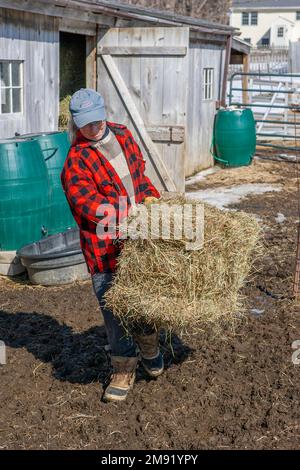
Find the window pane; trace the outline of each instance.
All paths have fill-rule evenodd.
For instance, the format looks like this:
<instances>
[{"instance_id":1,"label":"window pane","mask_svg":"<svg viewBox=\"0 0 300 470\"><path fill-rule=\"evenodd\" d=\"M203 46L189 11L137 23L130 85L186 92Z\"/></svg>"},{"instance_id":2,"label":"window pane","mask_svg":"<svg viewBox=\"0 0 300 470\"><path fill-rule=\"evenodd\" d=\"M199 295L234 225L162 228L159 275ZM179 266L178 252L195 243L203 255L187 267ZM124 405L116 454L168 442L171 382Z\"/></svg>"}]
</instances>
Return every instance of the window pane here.
<instances>
[{"instance_id":1,"label":"window pane","mask_svg":"<svg viewBox=\"0 0 300 470\"><path fill-rule=\"evenodd\" d=\"M242 25L248 25L249 23L249 13L245 12L243 12L242 15Z\"/></svg>"},{"instance_id":2,"label":"window pane","mask_svg":"<svg viewBox=\"0 0 300 470\"><path fill-rule=\"evenodd\" d=\"M209 100L213 99L213 94L214 74L214 69L212 68L207 68L203 69L203 99L205 100Z\"/></svg>"},{"instance_id":3,"label":"window pane","mask_svg":"<svg viewBox=\"0 0 300 470\"><path fill-rule=\"evenodd\" d=\"M21 70L20 64L19 62L12 62L12 86L20 86L21 84L21 77L20 68Z\"/></svg>"},{"instance_id":4,"label":"window pane","mask_svg":"<svg viewBox=\"0 0 300 470\"><path fill-rule=\"evenodd\" d=\"M0 85L3 86L10 86L9 71L9 62L0 62Z\"/></svg>"},{"instance_id":5,"label":"window pane","mask_svg":"<svg viewBox=\"0 0 300 470\"><path fill-rule=\"evenodd\" d=\"M252 12L251 17L251 25L257 25L258 23L258 16L257 12Z\"/></svg>"},{"instance_id":6,"label":"window pane","mask_svg":"<svg viewBox=\"0 0 300 470\"><path fill-rule=\"evenodd\" d=\"M18 113L21 112L21 89L19 88L15 88L12 90L13 96L13 111L14 113Z\"/></svg>"},{"instance_id":7,"label":"window pane","mask_svg":"<svg viewBox=\"0 0 300 470\"><path fill-rule=\"evenodd\" d=\"M10 93L10 89L2 89L1 92L1 113L10 113L11 111Z\"/></svg>"},{"instance_id":8,"label":"window pane","mask_svg":"<svg viewBox=\"0 0 300 470\"><path fill-rule=\"evenodd\" d=\"M300 11L297 11L296 14L296 19L299 20L300 20Z\"/></svg>"}]
</instances>

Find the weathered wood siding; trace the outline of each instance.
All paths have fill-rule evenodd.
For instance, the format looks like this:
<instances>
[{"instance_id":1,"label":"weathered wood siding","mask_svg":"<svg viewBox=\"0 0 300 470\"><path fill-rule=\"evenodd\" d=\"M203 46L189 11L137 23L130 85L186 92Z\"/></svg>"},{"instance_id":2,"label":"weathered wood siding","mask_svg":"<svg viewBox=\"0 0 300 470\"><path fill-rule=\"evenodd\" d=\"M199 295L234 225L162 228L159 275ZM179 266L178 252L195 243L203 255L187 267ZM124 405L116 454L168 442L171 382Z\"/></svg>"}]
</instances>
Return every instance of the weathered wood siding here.
<instances>
[{"instance_id":1,"label":"weathered wood siding","mask_svg":"<svg viewBox=\"0 0 300 470\"><path fill-rule=\"evenodd\" d=\"M213 158L210 152L210 148L212 142L214 118L216 110L216 101L220 99L221 87L223 72L225 51L220 46L198 42L192 42L190 45L189 58L189 74L188 97L187 124L185 171L186 177L199 170L207 168L213 165ZM204 101L203 96L203 68L214 68L214 80L213 99L208 101Z\"/></svg>"},{"instance_id":2,"label":"weathered wood siding","mask_svg":"<svg viewBox=\"0 0 300 470\"><path fill-rule=\"evenodd\" d=\"M118 47L122 48L137 47L143 48L148 47L187 47L185 56L132 55L112 56L130 93L132 99L147 128L165 125L172 126L177 125L186 126L188 69L188 60L189 28L168 28L154 27L136 28L113 28L106 32L99 31L98 44L98 54L102 47ZM158 187L161 187L159 179L138 136L138 131L127 110L118 91L114 85L102 59L100 55L97 64L97 89L105 97L108 119L127 125L133 132L142 149L144 156L147 161L147 173ZM154 139L156 147L178 190L184 191L184 143L159 142Z\"/></svg>"},{"instance_id":3,"label":"weathered wood siding","mask_svg":"<svg viewBox=\"0 0 300 470\"><path fill-rule=\"evenodd\" d=\"M36 14L0 8L0 60L19 60L24 61L24 94L23 113L14 115L4 114L0 115L0 138L12 137L16 133L31 133L56 130L58 122L59 84L59 31L57 18Z\"/></svg>"}]
</instances>

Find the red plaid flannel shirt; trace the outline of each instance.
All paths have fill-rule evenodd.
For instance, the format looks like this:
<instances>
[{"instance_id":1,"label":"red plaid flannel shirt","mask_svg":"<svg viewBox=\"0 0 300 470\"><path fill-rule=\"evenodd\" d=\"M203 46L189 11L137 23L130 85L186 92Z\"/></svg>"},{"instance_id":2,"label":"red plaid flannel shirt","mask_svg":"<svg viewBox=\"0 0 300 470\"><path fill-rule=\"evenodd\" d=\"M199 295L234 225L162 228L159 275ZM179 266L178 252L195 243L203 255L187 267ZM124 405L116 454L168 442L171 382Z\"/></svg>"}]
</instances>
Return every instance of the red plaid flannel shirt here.
<instances>
[{"instance_id":1,"label":"red plaid flannel shirt","mask_svg":"<svg viewBox=\"0 0 300 470\"><path fill-rule=\"evenodd\" d=\"M73 215L80 229L80 243L90 273L115 271L116 265L116 259L122 247L122 241L98 237L96 231L97 223L101 222L102 217L96 214L98 207L103 204L112 204L115 208L119 221L127 212L119 204L119 196L126 196L129 209L130 201L125 188L118 174L108 160L78 131L76 139L70 149L61 174L61 182ZM132 178L135 194L135 200L137 204L142 203L147 196L160 197L159 193L145 174L145 161L140 150L131 133L125 126L107 121L108 128L116 135L127 161Z\"/></svg>"}]
</instances>

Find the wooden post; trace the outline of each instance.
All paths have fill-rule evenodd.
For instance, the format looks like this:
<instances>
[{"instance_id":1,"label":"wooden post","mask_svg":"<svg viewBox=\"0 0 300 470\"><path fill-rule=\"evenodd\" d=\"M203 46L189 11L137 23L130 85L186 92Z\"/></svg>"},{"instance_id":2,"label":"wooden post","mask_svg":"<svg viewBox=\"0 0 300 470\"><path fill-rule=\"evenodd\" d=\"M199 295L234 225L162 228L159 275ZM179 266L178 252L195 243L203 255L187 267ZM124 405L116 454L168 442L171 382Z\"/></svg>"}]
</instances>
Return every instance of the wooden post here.
<instances>
[{"instance_id":1,"label":"wooden post","mask_svg":"<svg viewBox=\"0 0 300 470\"><path fill-rule=\"evenodd\" d=\"M97 37L96 35L94 36L86 36L86 87L89 88L96 90L97 76L97 72L96 68L97 60L96 48L97 42Z\"/></svg>"},{"instance_id":2,"label":"wooden post","mask_svg":"<svg viewBox=\"0 0 300 470\"><path fill-rule=\"evenodd\" d=\"M245 73L249 73L250 67L250 63L249 56L248 54L244 54L243 57L243 72ZM243 76L242 81L242 88L244 89L248 89L249 87L249 76ZM243 91L243 102L244 104L248 104L249 102L249 92L247 91Z\"/></svg>"},{"instance_id":3,"label":"wooden post","mask_svg":"<svg viewBox=\"0 0 300 470\"><path fill-rule=\"evenodd\" d=\"M228 72L231 54L232 38L231 34L227 39L226 48L225 63L224 67L223 80L222 87L221 102L221 106L225 107L226 105L227 82L228 76Z\"/></svg>"}]
</instances>

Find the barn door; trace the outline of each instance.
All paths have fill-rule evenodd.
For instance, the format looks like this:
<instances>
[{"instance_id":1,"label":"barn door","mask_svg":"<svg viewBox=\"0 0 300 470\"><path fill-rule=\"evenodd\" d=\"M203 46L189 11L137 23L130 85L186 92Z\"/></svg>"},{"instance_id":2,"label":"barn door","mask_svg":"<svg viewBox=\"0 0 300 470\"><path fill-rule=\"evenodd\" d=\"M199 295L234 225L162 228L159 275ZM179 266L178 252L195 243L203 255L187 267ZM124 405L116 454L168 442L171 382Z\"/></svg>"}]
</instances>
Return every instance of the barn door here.
<instances>
[{"instance_id":1,"label":"barn door","mask_svg":"<svg viewBox=\"0 0 300 470\"><path fill-rule=\"evenodd\" d=\"M170 191L184 191L184 148L187 104L188 74L188 50L189 28L159 27L134 27L132 28L113 28L99 31L97 47L97 89L104 97L109 120L124 124L132 131L142 150L144 157L147 161L146 172L158 188Z\"/></svg>"}]
</instances>

